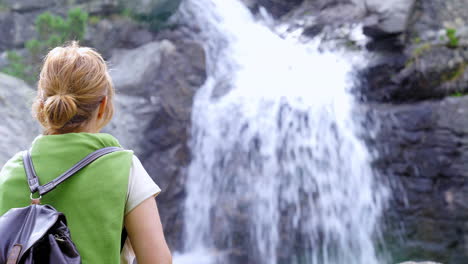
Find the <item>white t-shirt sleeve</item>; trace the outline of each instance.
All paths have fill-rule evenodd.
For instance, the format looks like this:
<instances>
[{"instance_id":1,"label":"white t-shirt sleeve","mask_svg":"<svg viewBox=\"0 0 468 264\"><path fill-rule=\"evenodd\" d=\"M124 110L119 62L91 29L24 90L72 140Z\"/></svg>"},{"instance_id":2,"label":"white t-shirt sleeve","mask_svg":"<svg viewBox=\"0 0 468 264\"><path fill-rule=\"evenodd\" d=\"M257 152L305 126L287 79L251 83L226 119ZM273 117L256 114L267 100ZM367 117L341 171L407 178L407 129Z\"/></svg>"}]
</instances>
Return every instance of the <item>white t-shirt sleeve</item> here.
<instances>
[{"instance_id":1,"label":"white t-shirt sleeve","mask_svg":"<svg viewBox=\"0 0 468 264\"><path fill-rule=\"evenodd\" d=\"M157 196L161 191L159 187L152 179L144 168L139 159L134 155L133 158L129 176L129 181L127 195L127 199L125 209L125 215L127 214L148 198Z\"/></svg>"},{"instance_id":2,"label":"white t-shirt sleeve","mask_svg":"<svg viewBox=\"0 0 468 264\"><path fill-rule=\"evenodd\" d=\"M161 191L159 187L152 179L144 168L139 159L134 155L132 161L132 165L130 170L128 187L126 203L125 208L125 215L127 214L148 198L157 196ZM121 260L120 264L126 264L133 263L135 256L130 242L128 237L121 253Z\"/></svg>"}]
</instances>

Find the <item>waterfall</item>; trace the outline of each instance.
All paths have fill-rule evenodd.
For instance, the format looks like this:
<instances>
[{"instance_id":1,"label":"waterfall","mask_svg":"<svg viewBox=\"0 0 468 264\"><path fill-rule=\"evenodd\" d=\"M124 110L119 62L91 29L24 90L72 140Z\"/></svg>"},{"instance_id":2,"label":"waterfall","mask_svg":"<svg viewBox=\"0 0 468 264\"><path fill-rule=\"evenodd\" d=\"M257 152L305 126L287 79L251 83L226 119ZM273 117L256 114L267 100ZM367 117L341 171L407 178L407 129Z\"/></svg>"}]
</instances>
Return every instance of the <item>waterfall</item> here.
<instances>
[{"instance_id":1,"label":"waterfall","mask_svg":"<svg viewBox=\"0 0 468 264\"><path fill-rule=\"evenodd\" d=\"M197 93L193 107L191 145L193 156L188 172L185 218L184 251L176 256L175 263L206 264L210 263L303 264L371 264L384 263L377 249L376 242L379 232L379 222L386 199L386 188L378 182L370 166L371 155L357 134L364 133L356 117L354 98L348 92L353 84L351 73L353 65L342 55L330 52L320 52L310 44L306 45L280 36L263 24L255 20L245 6L238 0L186 0L182 7L183 18L199 28L208 53L208 81Z\"/></svg>"}]
</instances>

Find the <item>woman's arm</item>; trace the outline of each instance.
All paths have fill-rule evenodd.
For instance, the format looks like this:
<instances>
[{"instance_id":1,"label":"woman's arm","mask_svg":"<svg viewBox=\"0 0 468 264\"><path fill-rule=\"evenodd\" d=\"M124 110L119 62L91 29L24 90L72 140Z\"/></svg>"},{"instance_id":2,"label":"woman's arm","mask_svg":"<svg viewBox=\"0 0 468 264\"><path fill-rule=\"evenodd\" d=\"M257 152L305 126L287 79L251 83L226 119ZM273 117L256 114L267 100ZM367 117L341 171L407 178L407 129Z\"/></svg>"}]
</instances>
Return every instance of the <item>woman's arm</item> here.
<instances>
[{"instance_id":1,"label":"woman's arm","mask_svg":"<svg viewBox=\"0 0 468 264\"><path fill-rule=\"evenodd\" d=\"M136 256L138 264L172 264L172 257L164 237L163 230L155 199L152 197L144 201L125 216L125 226Z\"/></svg>"}]
</instances>

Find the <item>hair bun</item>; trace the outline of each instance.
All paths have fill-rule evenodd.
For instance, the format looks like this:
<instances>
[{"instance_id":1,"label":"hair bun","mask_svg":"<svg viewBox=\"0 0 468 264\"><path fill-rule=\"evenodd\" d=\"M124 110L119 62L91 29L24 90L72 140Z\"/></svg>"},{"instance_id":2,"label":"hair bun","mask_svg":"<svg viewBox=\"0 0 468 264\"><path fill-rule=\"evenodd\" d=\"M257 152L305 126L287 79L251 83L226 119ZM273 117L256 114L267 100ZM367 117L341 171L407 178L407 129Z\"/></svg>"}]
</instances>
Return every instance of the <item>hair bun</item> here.
<instances>
[{"instance_id":1,"label":"hair bun","mask_svg":"<svg viewBox=\"0 0 468 264\"><path fill-rule=\"evenodd\" d=\"M71 95L67 94L57 94L47 98L44 103L42 111L44 115L45 120L51 128L56 129L60 129L76 115L78 110L75 98Z\"/></svg>"}]
</instances>

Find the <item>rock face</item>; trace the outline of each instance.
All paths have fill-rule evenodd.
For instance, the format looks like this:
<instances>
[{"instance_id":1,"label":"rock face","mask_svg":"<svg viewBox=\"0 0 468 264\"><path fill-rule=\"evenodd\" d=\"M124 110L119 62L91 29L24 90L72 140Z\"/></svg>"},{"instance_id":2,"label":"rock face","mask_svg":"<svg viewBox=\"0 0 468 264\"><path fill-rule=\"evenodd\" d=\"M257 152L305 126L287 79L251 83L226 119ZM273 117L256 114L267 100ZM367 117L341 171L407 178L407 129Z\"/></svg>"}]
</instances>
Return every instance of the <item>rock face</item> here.
<instances>
[{"instance_id":1,"label":"rock face","mask_svg":"<svg viewBox=\"0 0 468 264\"><path fill-rule=\"evenodd\" d=\"M165 225L165 231L168 235L169 244L176 248L182 248L183 210L185 196L186 168L190 160L190 151L187 146L189 137L193 99L196 92L206 80L206 70L204 49L197 42L187 41L174 42L174 47L161 55L161 66L152 84L157 90L156 96L160 97L161 109L153 117L148 128L143 132L146 140L142 142L145 159L143 163L148 170L153 172L159 179L158 183L163 190L168 190L159 198L162 215L162 220Z\"/></svg>"},{"instance_id":2,"label":"rock face","mask_svg":"<svg viewBox=\"0 0 468 264\"><path fill-rule=\"evenodd\" d=\"M388 227L387 239L396 261L402 261L412 259L429 259L445 263L466 263L468 259L466 240L468 216L465 212L467 197L466 137L468 130L468 100L466 96L468 75L466 71L467 59L463 29L460 25L468 21L466 14L468 7L463 1L454 0L446 1L417 1L414 6L406 28L400 36L382 35L373 35L374 42L385 44L399 42L397 48L391 45L384 49L374 49L374 57L369 66L360 76L362 82L357 92L374 112L374 119L369 123L378 126L378 133L370 145L380 153L374 164L376 169L386 176L393 189L394 199L387 214L386 223ZM447 27L456 27L458 41L457 45L451 45L447 32Z\"/></svg>"},{"instance_id":3,"label":"rock face","mask_svg":"<svg viewBox=\"0 0 468 264\"><path fill-rule=\"evenodd\" d=\"M140 156L144 166L163 191L158 198L158 205L168 241L172 248L181 248L182 244L181 237L183 233L183 210L185 191L186 166L190 160L190 153L187 145L193 97L198 88L203 84L206 78L205 54L203 48L195 42L178 38L173 41L169 40L155 41L133 50L116 50L110 61L111 67L111 75L114 81L118 95L116 99L116 117L107 129L119 138L122 144L135 150L136 154Z\"/></svg>"},{"instance_id":4,"label":"rock face","mask_svg":"<svg viewBox=\"0 0 468 264\"><path fill-rule=\"evenodd\" d=\"M464 263L468 261L468 254L465 249L467 245L464 237L468 232L466 224L468 218L466 201L468 200L468 172L467 155L468 141L466 137L468 133L468 96L459 98L449 98L439 101L427 101L411 104L394 105L390 104L383 104L372 106L380 131L373 145L380 153L374 165L387 177L394 188L394 200L387 219L390 229L397 230L399 234L403 234L403 241L396 237L391 238L397 260L418 259L424 258L436 260L445 263Z\"/></svg>"},{"instance_id":5,"label":"rock face","mask_svg":"<svg viewBox=\"0 0 468 264\"><path fill-rule=\"evenodd\" d=\"M4 11L0 10L0 31L2 32L2 36L0 39L0 51L16 48L23 48L25 42L31 38L35 36L34 24L35 14L21 14L14 12Z\"/></svg>"},{"instance_id":6,"label":"rock face","mask_svg":"<svg viewBox=\"0 0 468 264\"><path fill-rule=\"evenodd\" d=\"M0 126L0 144L2 147L0 150L0 167L15 153L29 148L31 141L39 134L40 130L38 123L34 121L31 112L31 104L35 95L35 91L32 89L23 81L7 75L0 73L0 114L2 118L2 123Z\"/></svg>"}]
</instances>

